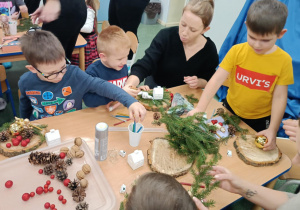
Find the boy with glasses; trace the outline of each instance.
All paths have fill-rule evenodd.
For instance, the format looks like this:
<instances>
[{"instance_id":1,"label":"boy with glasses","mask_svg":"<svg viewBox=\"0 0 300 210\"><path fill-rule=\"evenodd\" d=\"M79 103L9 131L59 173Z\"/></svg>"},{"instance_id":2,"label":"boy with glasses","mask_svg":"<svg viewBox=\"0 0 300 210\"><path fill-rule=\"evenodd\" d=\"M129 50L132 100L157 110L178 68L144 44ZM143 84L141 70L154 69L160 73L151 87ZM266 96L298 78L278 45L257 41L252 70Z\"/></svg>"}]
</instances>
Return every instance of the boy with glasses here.
<instances>
[{"instance_id":1,"label":"boy with glasses","mask_svg":"<svg viewBox=\"0 0 300 210\"><path fill-rule=\"evenodd\" d=\"M81 70L76 66L70 65L69 61L65 57L65 53L63 48L59 41L51 32L43 31L36 31L23 35L20 40L23 53L30 65L25 66L31 71L22 75L18 83L21 92L20 103L20 114L22 118L26 118L33 120L54 116L82 109L82 99L85 94L90 92L119 101L125 106L129 108L130 117L136 121L143 120L145 116L146 112L143 106L123 90L108 82L98 78L93 78Z\"/></svg>"}]
</instances>

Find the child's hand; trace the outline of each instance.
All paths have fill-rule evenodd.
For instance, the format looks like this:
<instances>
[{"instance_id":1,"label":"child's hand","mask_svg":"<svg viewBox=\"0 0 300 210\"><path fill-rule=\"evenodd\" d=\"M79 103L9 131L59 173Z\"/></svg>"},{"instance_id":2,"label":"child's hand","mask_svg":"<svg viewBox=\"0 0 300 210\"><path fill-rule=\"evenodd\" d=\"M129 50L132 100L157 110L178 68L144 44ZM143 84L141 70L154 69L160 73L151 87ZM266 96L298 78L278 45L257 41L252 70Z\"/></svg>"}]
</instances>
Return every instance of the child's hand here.
<instances>
[{"instance_id":1,"label":"child's hand","mask_svg":"<svg viewBox=\"0 0 300 210\"><path fill-rule=\"evenodd\" d=\"M141 90L145 91L149 91L150 89L148 85L146 85L138 87L139 90L141 91Z\"/></svg>"},{"instance_id":2,"label":"child's hand","mask_svg":"<svg viewBox=\"0 0 300 210\"><path fill-rule=\"evenodd\" d=\"M198 198L194 197L193 196L193 201L194 201L198 210L208 210L208 208L204 206L200 200Z\"/></svg>"},{"instance_id":3,"label":"child's hand","mask_svg":"<svg viewBox=\"0 0 300 210\"><path fill-rule=\"evenodd\" d=\"M290 119L282 121L283 125L283 129L284 129L286 134L289 136L290 140L297 142L296 141L296 133L298 125L298 120L295 120Z\"/></svg>"},{"instance_id":4,"label":"child's hand","mask_svg":"<svg viewBox=\"0 0 300 210\"><path fill-rule=\"evenodd\" d=\"M203 111L198 110L200 109L195 108L186 114L188 115L186 116L192 116L196 113L201 112Z\"/></svg>"},{"instance_id":5,"label":"child's hand","mask_svg":"<svg viewBox=\"0 0 300 210\"><path fill-rule=\"evenodd\" d=\"M256 136L258 136L262 135L267 137L268 141L264 146L263 150L266 151L275 149L277 147L276 144L276 135L273 134L277 133L269 129L267 129L262 131L261 131L257 133L256 132Z\"/></svg>"},{"instance_id":6,"label":"child's hand","mask_svg":"<svg viewBox=\"0 0 300 210\"><path fill-rule=\"evenodd\" d=\"M134 120L136 122L143 121L145 117L146 113L146 111L145 107L138 102L134 102L136 103L132 103L129 108L129 113L130 119Z\"/></svg>"},{"instance_id":7,"label":"child's hand","mask_svg":"<svg viewBox=\"0 0 300 210\"><path fill-rule=\"evenodd\" d=\"M11 16L12 19L17 20L19 18L20 12L14 12Z\"/></svg>"},{"instance_id":8,"label":"child's hand","mask_svg":"<svg viewBox=\"0 0 300 210\"><path fill-rule=\"evenodd\" d=\"M184 78L184 82L189 85L190 88L195 89L199 87L199 81L197 76L187 76L185 77Z\"/></svg>"},{"instance_id":9,"label":"child's hand","mask_svg":"<svg viewBox=\"0 0 300 210\"><path fill-rule=\"evenodd\" d=\"M110 102L106 105L106 109L110 112L112 111L121 105L121 103L116 101L112 101Z\"/></svg>"},{"instance_id":10,"label":"child's hand","mask_svg":"<svg viewBox=\"0 0 300 210\"><path fill-rule=\"evenodd\" d=\"M127 85L126 84L123 88L123 90L127 92L129 94L134 97L138 96L136 95L141 91L137 88L135 89Z\"/></svg>"}]
</instances>

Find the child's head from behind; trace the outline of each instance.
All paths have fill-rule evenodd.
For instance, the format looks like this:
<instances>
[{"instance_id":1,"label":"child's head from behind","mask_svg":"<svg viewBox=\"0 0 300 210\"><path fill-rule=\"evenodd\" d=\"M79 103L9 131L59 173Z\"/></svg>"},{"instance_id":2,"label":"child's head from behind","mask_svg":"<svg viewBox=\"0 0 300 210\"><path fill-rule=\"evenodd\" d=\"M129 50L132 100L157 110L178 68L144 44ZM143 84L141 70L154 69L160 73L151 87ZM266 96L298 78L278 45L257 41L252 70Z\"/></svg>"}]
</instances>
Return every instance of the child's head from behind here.
<instances>
[{"instance_id":1,"label":"child's head from behind","mask_svg":"<svg viewBox=\"0 0 300 210\"><path fill-rule=\"evenodd\" d=\"M277 40L278 39L282 38L287 29L283 29L287 18L288 13L286 5L281 2L277 0L258 0L251 5L248 11L246 21L247 29L248 37L247 35L248 42L253 49L254 49L256 53L261 54L267 54L274 46Z\"/></svg>"},{"instance_id":2,"label":"child's head from behind","mask_svg":"<svg viewBox=\"0 0 300 210\"><path fill-rule=\"evenodd\" d=\"M127 63L127 59L129 52L131 44L131 42L129 38L125 32L119 27L114 25L106 28L101 31L98 36L97 43L97 49L102 62L106 67L111 68L117 70L121 70L126 63Z\"/></svg>"},{"instance_id":3,"label":"child's head from behind","mask_svg":"<svg viewBox=\"0 0 300 210\"><path fill-rule=\"evenodd\" d=\"M148 173L141 176L133 187L131 192L127 200L125 210L136 210L140 209L147 210L159 209L196 210L197 208L193 200L186 191L177 180L170 176L165 174L155 173Z\"/></svg>"},{"instance_id":4,"label":"child's head from behind","mask_svg":"<svg viewBox=\"0 0 300 210\"><path fill-rule=\"evenodd\" d=\"M210 28L209 26L212 20L214 11L214 1L212 0L192 0L184 7L182 16L180 20L179 28L179 32L180 38L183 43L186 43L193 42L203 34L209 30Z\"/></svg>"},{"instance_id":5,"label":"child's head from behind","mask_svg":"<svg viewBox=\"0 0 300 210\"><path fill-rule=\"evenodd\" d=\"M42 80L55 83L59 82L62 78L66 69L65 52L59 40L51 32L45 31L36 31L32 32L29 32L23 35L20 40L21 44L21 48L24 55L26 59L30 65L25 66L32 72L36 73L38 77Z\"/></svg>"}]
</instances>

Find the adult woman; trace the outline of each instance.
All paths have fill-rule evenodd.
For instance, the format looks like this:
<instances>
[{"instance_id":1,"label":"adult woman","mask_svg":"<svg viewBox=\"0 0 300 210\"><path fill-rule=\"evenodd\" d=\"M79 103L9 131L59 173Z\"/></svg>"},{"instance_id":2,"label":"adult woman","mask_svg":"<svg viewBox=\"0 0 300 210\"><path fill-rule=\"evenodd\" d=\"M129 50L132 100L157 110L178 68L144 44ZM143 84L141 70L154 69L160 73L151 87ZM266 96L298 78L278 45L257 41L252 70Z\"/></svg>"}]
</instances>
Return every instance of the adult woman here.
<instances>
[{"instance_id":1,"label":"adult woman","mask_svg":"<svg viewBox=\"0 0 300 210\"><path fill-rule=\"evenodd\" d=\"M125 90L132 95L136 95L138 91L129 89L130 86L136 86L148 76L153 76L153 82L146 81L146 85L152 88L158 85L169 88L187 83L192 88L204 88L207 82L214 73L215 69L218 64L218 55L215 45L209 38L202 35L210 29L209 25L212 19L214 4L213 0L191 0L183 10L183 13L180 22L179 27L172 27L163 29L158 33L145 53L145 56L134 64L131 69L131 74L126 83Z\"/></svg>"}]
</instances>

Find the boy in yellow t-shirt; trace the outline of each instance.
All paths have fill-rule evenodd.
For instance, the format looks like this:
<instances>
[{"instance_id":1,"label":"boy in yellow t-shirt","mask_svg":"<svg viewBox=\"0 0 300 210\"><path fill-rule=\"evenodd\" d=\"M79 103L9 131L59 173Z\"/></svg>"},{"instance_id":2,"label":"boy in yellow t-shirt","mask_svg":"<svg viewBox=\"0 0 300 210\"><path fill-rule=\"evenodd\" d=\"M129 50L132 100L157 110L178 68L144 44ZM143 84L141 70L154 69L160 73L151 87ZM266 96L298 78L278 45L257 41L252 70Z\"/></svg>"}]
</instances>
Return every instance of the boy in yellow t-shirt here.
<instances>
[{"instance_id":1,"label":"boy in yellow t-shirt","mask_svg":"<svg viewBox=\"0 0 300 210\"><path fill-rule=\"evenodd\" d=\"M273 150L276 146L276 135L286 107L287 99L287 91L288 85L293 84L293 78L292 59L287 53L274 44L277 40L283 37L287 30L283 29L285 24L288 12L286 6L282 3L276 0L260 0L253 3L250 7L248 12L246 21L247 31L247 42L233 46L222 61L218 69L208 83L204 91L196 108L188 113L188 116L192 115L197 112L204 112L210 101L227 77L229 78L229 85L228 94L224 105L228 110L237 115L246 123L251 127L258 132L257 135L265 135L268 139L268 143L265 145L264 150Z\"/></svg>"}]
</instances>

